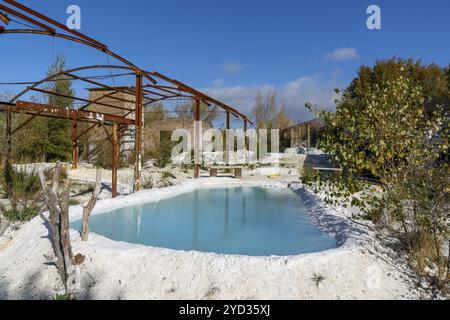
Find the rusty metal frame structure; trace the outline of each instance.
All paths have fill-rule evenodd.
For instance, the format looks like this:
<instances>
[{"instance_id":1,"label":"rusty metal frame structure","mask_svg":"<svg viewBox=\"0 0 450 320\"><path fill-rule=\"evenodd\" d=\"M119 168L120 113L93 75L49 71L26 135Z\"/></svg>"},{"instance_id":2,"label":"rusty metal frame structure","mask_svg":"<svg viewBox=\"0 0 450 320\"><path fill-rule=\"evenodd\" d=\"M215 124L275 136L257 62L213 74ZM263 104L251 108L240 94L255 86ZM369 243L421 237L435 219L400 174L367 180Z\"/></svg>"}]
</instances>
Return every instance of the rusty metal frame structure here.
<instances>
[{"instance_id":1,"label":"rusty metal frame structure","mask_svg":"<svg viewBox=\"0 0 450 320\"><path fill-rule=\"evenodd\" d=\"M245 130L252 123L250 119L236 109L197 90L177 80L155 71L151 72L144 70L112 51L104 44L75 30L70 29L64 25L14 0L2 0L10 6L0 5L0 24L0 35L16 34L39 35L55 37L82 44L100 51L118 60L124 65L93 65L67 70L33 83L9 101L0 104L0 110L6 111L6 130L5 157L9 162L11 158L11 138L13 134L31 122L37 117L44 117L65 119L73 122L72 131L73 153L73 167L78 167L78 142L80 138L96 127L103 127L112 143L112 191L113 197L117 196L117 175L119 156L119 144L127 127L134 126L135 158L134 191L139 191L141 187L142 155L142 136L144 108L156 102L180 99L181 98L195 100L194 115L195 120L200 121L200 103L217 106L225 111L227 128L230 129L230 115L243 120ZM58 81L61 77L73 81L80 81L89 85L95 89L104 89L107 93L94 100L84 97L70 96L47 90L41 86L53 81ZM94 80L93 76L80 75L80 73L102 70L121 70L133 77L134 86L120 87L108 85L100 81ZM27 101L23 100L26 94L32 92L37 92L81 102L83 106L71 109L58 106ZM30 116L14 130L12 128L11 113L22 113ZM93 105L100 105L127 113L119 115L108 112L97 112L88 109ZM14 28L13 17L25 21L27 28ZM82 132L78 132L78 126L79 122L86 122L92 124ZM134 106L130 108L118 107L117 102L125 102ZM199 178L199 165L195 164L194 172L195 178ZM126 94L128 98L118 97L118 93ZM111 134L107 131L106 127L111 127Z\"/></svg>"}]
</instances>

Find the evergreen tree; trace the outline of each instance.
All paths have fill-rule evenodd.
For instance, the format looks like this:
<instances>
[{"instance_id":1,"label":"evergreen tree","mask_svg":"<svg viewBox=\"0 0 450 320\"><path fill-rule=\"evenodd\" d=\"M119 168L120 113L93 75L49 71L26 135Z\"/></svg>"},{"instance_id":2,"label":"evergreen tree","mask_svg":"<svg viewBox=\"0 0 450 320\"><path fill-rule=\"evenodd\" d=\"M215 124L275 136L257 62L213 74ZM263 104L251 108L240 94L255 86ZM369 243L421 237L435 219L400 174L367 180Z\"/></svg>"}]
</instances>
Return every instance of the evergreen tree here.
<instances>
[{"instance_id":1,"label":"evergreen tree","mask_svg":"<svg viewBox=\"0 0 450 320\"><path fill-rule=\"evenodd\" d=\"M45 156L47 161L54 161L56 160L65 161L70 158L71 150L71 122L67 120L50 118L46 119L47 133L47 142L45 148ZM66 75L60 75L51 82L45 90L68 96L73 96L74 92L71 80ZM47 95L47 103L50 105L65 108L73 108L73 99L51 95ZM66 62L64 55L58 55L54 63L49 69L47 76L55 75L65 70Z\"/></svg>"}]
</instances>

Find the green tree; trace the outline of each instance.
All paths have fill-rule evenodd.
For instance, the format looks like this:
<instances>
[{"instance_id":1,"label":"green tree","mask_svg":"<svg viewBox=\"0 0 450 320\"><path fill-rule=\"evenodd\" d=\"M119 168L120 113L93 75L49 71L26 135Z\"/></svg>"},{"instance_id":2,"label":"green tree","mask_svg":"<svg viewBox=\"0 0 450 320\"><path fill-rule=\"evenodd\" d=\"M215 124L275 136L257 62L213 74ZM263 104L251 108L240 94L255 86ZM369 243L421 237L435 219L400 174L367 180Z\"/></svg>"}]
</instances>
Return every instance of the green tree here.
<instances>
[{"instance_id":1,"label":"green tree","mask_svg":"<svg viewBox=\"0 0 450 320\"><path fill-rule=\"evenodd\" d=\"M388 60L377 61L373 67L363 66L359 69L358 75L346 90L346 100L352 99L357 104L362 103L362 99L366 90L370 90L374 85L383 83L396 81L401 76L409 79L412 85L419 85L422 89L426 104L433 101L439 102L443 98L450 98L450 94L448 72L449 72L435 64L423 65L420 60L416 61L409 59L392 58Z\"/></svg>"},{"instance_id":2,"label":"green tree","mask_svg":"<svg viewBox=\"0 0 450 320\"><path fill-rule=\"evenodd\" d=\"M51 161L60 160L64 161L70 158L71 142L70 134L71 122L63 119L47 119L47 133L48 131L46 150L45 154L47 161ZM68 76L64 75L59 75L47 86L46 90L52 92L69 96L74 96L74 91L72 88L72 82ZM73 99L51 95L47 95L47 103L50 105L67 108L73 108ZM57 57L54 63L50 68L46 76L56 75L66 69L66 63L65 56L60 54Z\"/></svg>"},{"instance_id":3,"label":"green tree","mask_svg":"<svg viewBox=\"0 0 450 320\"><path fill-rule=\"evenodd\" d=\"M145 124L149 124L158 121L165 120L167 117L167 111L164 105L165 104L160 103L158 104L149 106L147 109L146 107L144 119Z\"/></svg>"},{"instance_id":4,"label":"green tree","mask_svg":"<svg viewBox=\"0 0 450 320\"><path fill-rule=\"evenodd\" d=\"M342 197L350 199L353 205L357 205L376 222L388 220L387 226L401 226L394 231L399 232L406 247L422 270L426 267L422 261L431 261L427 266L431 268L434 262L439 268L434 280L441 285L447 283L449 272L448 259L443 259L443 243L450 235L449 197L450 187L450 175L448 159L450 118L446 107L437 104L448 95L444 71L433 65L424 67L410 61L392 60L377 63L374 68L362 67L358 76L337 102L336 112L325 111L320 114L325 126L319 145L325 151L333 155L334 159L344 170L344 176L327 179L320 177L315 186L327 193L327 201L333 203L342 202ZM367 173L377 179L381 192L370 192L370 184L360 179ZM425 108L426 103L436 103L431 111ZM356 196L355 191L362 191Z\"/></svg>"},{"instance_id":5,"label":"green tree","mask_svg":"<svg viewBox=\"0 0 450 320\"><path fill-rule=\"evenodd\" d=\"M448 92L450 92L450 63L449 66L445 69L445 73L447 81L447 84Z\"/></svg>"},{"instance_id":6,"label":"green tree","mask_svg":"<svg viewBox=\"0 0 450 320\"><path fill-rule=\"evenodd\" d=\"M71 120L41 117L37 117L31 122L13 135L13 152L12 156L15 162L32 161L66 161L70 159L71 151ZM74 92L70 79L64 75L59 75L47 84L45 90L68 96L73 96ZM48 94L39 97L33 96L29 99L34 102L43 102L53 106L65 108L73 108L73 100L66 98ZM59 55L47 72L47 76L55 75L64 70L66 66L65 58L63 55ZM15 128L31 116L20 114L14 115L13 122Z\"/></svg>"}]
</instances>

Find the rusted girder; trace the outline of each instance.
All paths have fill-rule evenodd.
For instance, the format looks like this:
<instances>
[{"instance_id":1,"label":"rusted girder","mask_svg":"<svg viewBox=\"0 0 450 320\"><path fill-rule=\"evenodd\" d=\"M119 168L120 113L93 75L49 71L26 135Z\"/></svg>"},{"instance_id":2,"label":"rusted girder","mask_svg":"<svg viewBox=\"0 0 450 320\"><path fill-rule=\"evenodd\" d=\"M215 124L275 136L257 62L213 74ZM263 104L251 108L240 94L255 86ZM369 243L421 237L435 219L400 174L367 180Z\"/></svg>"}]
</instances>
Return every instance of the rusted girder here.
<instances>
[{"instance_id":1,"label":"rusted girder","mask_svg":"<svg viewBox=\"0 0 450 320\"><path fill-rule=\"evenodd\" d=\"M79 120L88 120L97 122L101 123L108 122L129 125L133 124L134 120L125 118L118 116L96 112L87 111L83 110L74 110L69 108L65 108L53 106L46 104L37 103L22 101L18 101L11 107L12 110L17 112L24 111L28 111L39 112L43 114L47 113L68 119L69 120L75 117Z\"/></svg>"},{"instance_id":2,"label":"rusted girder","mask_svg":"<svg viewBox=\"0 0 450 320\"><path fill-rule=\"evenodd\" d=\"M200 146L200 141L202 133L199 129L199 123L201 120L201 111L200 109L201 103L200 99L195 99L194 118L195 122L194 127L194 178L197 179L200 177L200 166L199 162Z\"/></svg>"},{"instance_id":3,"label":"rusted girder","mask_svg":"<svg viewBox=\"0 0 450 320\"><path fill-rule=\"evenodd\" d=\"M123 63L136 72L142 72L141 69L126 59L108 49L108 47L102 43L75 30L70 29L65 25L18 2L13 0L3 0L7 3L20 9L30 15L38 18L68 33L70 35L58 33L54 28L44 24L32 18L10 8L3 6L4 10L14 15L24 19L38 27L43 28L45 31L30 29L2 30L2 33L22 33L46 35L50 36L63 38L67 40L74 41L92 47L105 53ZM143 74L151 83L157 83L154 79L144 72Z\"/></svg>"},{"instance_id":4,"label":"rusted girder","mask_svg":"<svg viewBox=\"0 0 450 320\"><path fill-rule=\"evenodd\" d=\"M175 85L184 91L188 92L194 96L200 98L201 100L208 101L222 108L239 118L243 118L247 117L235 109L229 106L224 103L213 98L175 79L172 79L158 72L146 72L155 77L162 79L167 82L171 83ZM254 124L249 120L247 121L252 124Z\"/></svg>"},{"instance_id":5,"label":"rusted girder","mask_svg":"<svg viewBox=\"0 0 450 320\"><path fill-rule=\"evenodd\" d=\"M46 30L51 33L56 33L56 30L40 22L21 13L5 6L0 4L0 10L6 11L6 12L10 13L10 14L22 19L35 25ZM4 1L8 2L6 0Z\"/></svg>"},{"instance_id":6,"label":"rusted girder","mask_svg":"<svg viewBox=\"0 0 450 320\"><path fill-rule=\"evenodd\" d=\"M0 12L0 20L6 25L8 25L10 22L10 20L6 14L2 12Z\"/></svg>"},{"instance_id":7,"label":"rusted girder","mask_svg":"<svg viewBox=\"0 0 450 320\"><path fill-rule=\"evenodd\" d=\"M60 28L65 31L78 37L84 40L92 43L106 50L107 46L75 30L70 29L65 25L42 14L24 5L13 0L4 0L5 2L22 10L27 13L36 17L48 23ZM50 27L40 24L43 28L54 33L57 31ZM13 9L8 9L11 10Z\"/></svg>"}]
</instances>

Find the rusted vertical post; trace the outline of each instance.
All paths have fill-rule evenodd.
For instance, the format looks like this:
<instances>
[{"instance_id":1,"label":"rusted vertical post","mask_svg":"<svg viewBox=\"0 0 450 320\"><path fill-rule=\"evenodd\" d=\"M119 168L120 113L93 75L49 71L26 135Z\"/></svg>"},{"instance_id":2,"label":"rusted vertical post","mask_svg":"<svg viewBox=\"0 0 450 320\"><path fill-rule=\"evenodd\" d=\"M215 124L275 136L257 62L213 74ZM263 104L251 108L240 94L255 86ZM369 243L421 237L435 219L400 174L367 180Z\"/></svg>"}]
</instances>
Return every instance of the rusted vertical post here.
<instances>
[{"instance_id":1,"label":"rusted vertical post","mask_svg":"<svg viewBox=\"0 0 450 320\"><path fill-rule=\"evenodd\" d=\"M230 143L229 139L230 139L228 132L228 131L230 128L230 114L228 111L226 114L226 154L225 156L226 164L229 164L230 162Z\"/></svg>"},{"instance_id":2,"label":"rusted vertical post","mask_svg":"<svg viewBox=\"0 0 450 320\"><path fill-rule=\"evenodd\" d=\"M246 116L244 119L244 147L245 145L244 154L244 164L247 164L247 154L249 151L249 141L247 136L248 124L247 122L248 120Z\"/></svg>"},{"instance_id":3,"label":"rusted vertical post","mask_svg":"<svg viewBox=\"0 0 450 320\"><path fill-rule=\"evenodd\" d=\"M135 108L135 172L134 176L135 180L134 185L134 192L140 191L141 185L142 159L142 125L143 109L142 78L142 73L138 72L136 75L136 85Z\"/></svg>"},{"instance_id":4,"label":"rusted vertical post","mask_svg":"<svg viewBox=\"0 0 450 320\"><path fill-rule=\"evenodd\" d=\"M79 156L78 137L78 125L77 120L75 115L74 117L72 129L72 145L73 149L72 156L72 169L78 169L79 160Z\"/></svg>"},{"instance_id":5,"label":"rusted vertical post","mask_svg":"<svg viewBox=\"0 0 450 320\"><path fill-rule=\"evenodd\" d=\"M247 135L248 125L248 120L246 116L244 119L244 128L245 142L245 146L247 150L248 148L248 139Z\"/></svg>"},{"instance_id":6,"label":"rusted vertical post","mask_svg":"<svg viewBox=\"0 0 450 320\"><path fill-rule=\"evenodd\" d=\"M198 136L202 134L199 129L199 122L201 121L200 106L200 99L197 98L195 102L195 106L194 115L195 119L194 130L194 179L198 179L200 175L200 171L199 156L198 157L199 151L199 143L200 137Z\"/></svg>"},{"instance_id":7,"label":"rusted vertical post","mask_svg":"<svg viewBox=\"0 0 450 320\"><path fill-rule=\"evenodd\" d=\"M111 141L112 145L112 196L113 198L117 197L117 180L118 162L119 158L118 141L118 126L115 122L114 126L113 124Z\"/></svg>"}]
</instances>

